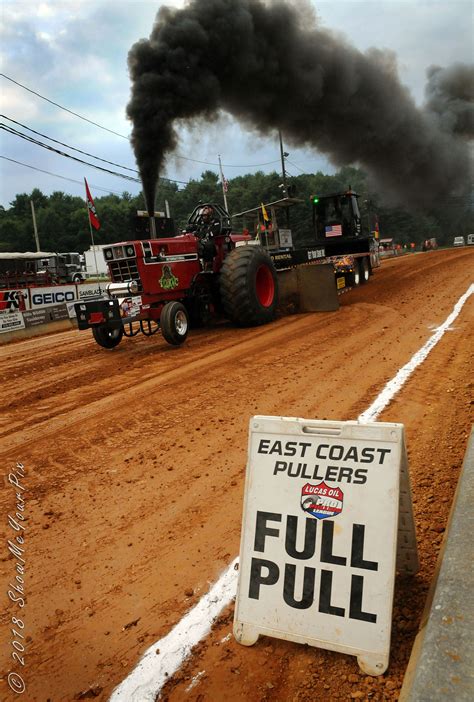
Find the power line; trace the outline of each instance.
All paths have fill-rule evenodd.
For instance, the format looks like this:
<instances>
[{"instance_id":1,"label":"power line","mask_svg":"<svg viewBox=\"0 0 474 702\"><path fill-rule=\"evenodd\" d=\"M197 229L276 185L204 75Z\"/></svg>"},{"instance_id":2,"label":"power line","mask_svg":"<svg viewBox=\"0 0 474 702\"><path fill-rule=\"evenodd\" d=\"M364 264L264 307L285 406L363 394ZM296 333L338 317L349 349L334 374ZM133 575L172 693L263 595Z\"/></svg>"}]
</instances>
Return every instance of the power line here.
<instances>
[{"instance_id":1,"label":"power line","mask_svg":"<svg viewBox=\"0 0 474 702\"><path fill-rule=\"evenodd\" d=\"M0 128L11 134L48 150L75 161L89 166L95 169L126 180L138 183L141 183L140 179L117 172L89 162L71 155L33 138L7 125L0 123ZM171 182L187 185L187 182L175 180ZM165 178L160 178L160 180L167 181L171 181L171 179Z\"/></svg>"},{"instance_id":2,"label":"power line","mask_svg":"<svg viewBox=\"0 0 474 702\"><path fill-rule=\"evenodd\" d=\"M37 96L55 106L91 124L97 127L122 138L129 140L130 138L122 134L118 133L83 116L55 102L6 75L0 72L0 76L8 80L29 92ZM223 167L228 168L255 168L273 164L279 162L279 158L273 161L257 164L222 164ZM185 157L179 154L174 154L174 157L183 160L201 164L219 167L219 163L195 159L189 157Z\"/></svg>"},{"instance_id":3,"label":"power line","mask_svg":"<svg viewBox=\"0 0 474 702\"><path fill-rule=\"evenodd\" d=\"M27 91L37 96L55 106L93 125L111 133L115 135L123 138L128 140L130 138L107 128L77 113L57 103L16 81L10 77L0 72L0 76L1 76L15 84L21 87Z\"/></svg>"},{"instance_id":4,"label":"power line","mask_svg":"<svg viewBox=\"0 0 474 702\"><path fill-rule=\"evenodd\" d=\"M0 118L4 118L13 123L39 136L40 136L60 145L64 146L69 149L103 162L104 162L135 173L139 173L136 169L130 168L122 165L94 155L79 149L71 146L63 142L57 140L33 129L5 115L0 114Z\"/></svg>"},{"instance_id":5,"label":"power line","mask_svg":"<svg viewBox=\"0 0 474 702\"><path fill-rule=\"evenodd\" d=\"M286 166L286 170L285 168L287 174L291 176L289 177L298 177L296 176L290 171L289 171L287 167Z\"/></svg>"},{"instance_id":6,"label":"power line","mask_svg":"<svg viewBox=\"0 0 474 702\"><path fill-rule=\"evenodd\" d=\"M275 163L280 163L280 158L272 161L258 164L227 164L223 163L222 166L224 168L253 168L262 166L271 165ZM189 161L206 165L219 166L219 163L203 161L182 156L175 154L173 157Z\"/></svg>"},{"instance_id":7,"label":"power line","mask_svg":"<svg viewBox=\"0 0 474 702\"><path fill-rule=\"evenodd\" d=\"M0 158L31 169L57 178L84 186L84 182L63 176L23 163L11 158L1 155L0 154ZM95 190L100 190L109 193L113 193L118 195L122 195L124 193L110 189L107 189L96 185L92 183L88 184Z\"/></svg>"},{"instance_id":8,"label":"power line","mask_svg":"<svg viewBox=\"0 0 474 702\"><path fill-rule=\"evenodd\" d=\"M62 151L18 131L2 123L0 124L0 128L5 130L6 132L19 137L29 142L65 157L86 165L96 169L126 180L140 183L138 178L119 173L76 157Z\"/></svg>"},{"instance_id":9,"label":"power line","mask_svg":"<svg viewBox=\"0 0 474 702\"><path fill-rule=\"evenodd\" d=\"M285 160L304 174L307 172L305 171L298 166L298 165L287 159Z\"/></svg>"}]
</instances>

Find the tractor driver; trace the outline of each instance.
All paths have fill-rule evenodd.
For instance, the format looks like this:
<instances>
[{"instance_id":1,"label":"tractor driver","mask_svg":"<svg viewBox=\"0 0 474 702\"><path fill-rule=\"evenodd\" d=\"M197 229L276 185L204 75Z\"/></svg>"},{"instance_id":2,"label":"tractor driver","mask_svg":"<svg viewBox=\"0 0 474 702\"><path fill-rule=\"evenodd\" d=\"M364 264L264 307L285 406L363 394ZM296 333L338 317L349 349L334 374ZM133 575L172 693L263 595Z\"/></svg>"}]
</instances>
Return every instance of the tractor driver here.
<instances>
[{"instance_id":1,"label":"tractor driver","mask_svg":"<svg viewBox=\"0 0 474 702\"><path fill-rule=\"evenodd\" d=\"M219 220L214 209L211 205L207 205L203 207L199 217L199 227L200 233L202 237L206 237L211 236L216 233L219 225Z\"/></svg>"},{"instance_id":2,"label":"tractor driver","mask_svg":"<svg viewBox=\"0 0 474 702\"><path fill-rule=\"evenodd\" d=\"M203 208L203 209L201 213L201 218L203 223L210 224L212 220L212 217L214 213L214 210L212 206L208 205Z\"/></svg>"},{"instance_id":3,"label":"tractor driver","mask_svg":"<svg viewBox=\"0 0 474 702\"><path fill-rule=\"evenodd\" d=\"M200 240L199 245L199 256L203 261L205 263L211 263L216 253L215 245L212 239L215 233L218 233L220 224L214 208L210 205L205 205L200 212L198 229L196 234Z\"/></svg>"}]
</instances>

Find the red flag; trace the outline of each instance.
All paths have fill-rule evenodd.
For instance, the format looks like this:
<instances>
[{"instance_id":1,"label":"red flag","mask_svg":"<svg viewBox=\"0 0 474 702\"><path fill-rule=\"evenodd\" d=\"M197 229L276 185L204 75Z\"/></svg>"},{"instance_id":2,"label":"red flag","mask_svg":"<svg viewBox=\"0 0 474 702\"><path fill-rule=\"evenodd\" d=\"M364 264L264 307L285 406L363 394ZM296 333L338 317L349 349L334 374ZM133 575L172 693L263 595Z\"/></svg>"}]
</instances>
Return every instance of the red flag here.
<instances>
[{"instance_id":1,"label":"red flag","mask_svg":"<svg viewBox=\"0 0 474 702\"><path fill-rule=\"evenodd\" d=\"M89 218L91 225L97 230L99 230L101 225L98 216L86 179L84 177L86 192L86 196Z\"/></svg>"}]
</instances>

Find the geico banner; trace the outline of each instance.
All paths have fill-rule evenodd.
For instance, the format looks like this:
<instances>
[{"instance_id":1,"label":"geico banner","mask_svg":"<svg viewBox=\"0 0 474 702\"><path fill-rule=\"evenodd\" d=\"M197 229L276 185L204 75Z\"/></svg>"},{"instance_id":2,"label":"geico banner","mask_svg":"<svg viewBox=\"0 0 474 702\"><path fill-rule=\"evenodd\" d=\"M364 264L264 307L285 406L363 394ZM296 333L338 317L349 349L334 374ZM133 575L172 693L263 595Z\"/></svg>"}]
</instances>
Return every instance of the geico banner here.
<instances>
[{"instance_id":1,"label":"geico banner","mask_svg":"<svg viewBox=\"0 0 474 702\"><path fill-rule=\"evenodd\" d=\"M31 288L30 291L30 295L31 309L53 306L60 304L65 304L73 301L77 299L76 285L70 285L68 286L45 287Z\"/></svg>"},{"instance_id":2,"label":"geico banner","mask_svg":"<svg viewBox=\"0 0 474 702\"><path fill-rule=\"evenodd\" d=\"M0 312L7 310L7 311L18 310L22 311L29 308L29 302L28 289L17 289L13 290L0 290Z\"/></svg>"},{"instance_id":3,"label":"geico banner","mask_svg":"<svg viewBox=\"0 0 474 702\"><path fill-rule=\"evenodd\" d=\"M237 598L235 610L234 636L243 645L252 645L263 634L355 655L363 671L371 675L380 675L387 669L389 657L395 568L414 573L418 566L403 424L338 422L257 416L251 419Z\"/></svg>"},{"instance_id":4,"label":"geico banner","mask_svg":"<svg viewBox=\"0 0 474 702\"><path fill-rule=\"evenodd\" d=\"M0 333L4 333L13 331L25 328L25 323L23 317L23 312L16 310L11 310L5 311L0 311Z\"/></svg>"}]
</instances>

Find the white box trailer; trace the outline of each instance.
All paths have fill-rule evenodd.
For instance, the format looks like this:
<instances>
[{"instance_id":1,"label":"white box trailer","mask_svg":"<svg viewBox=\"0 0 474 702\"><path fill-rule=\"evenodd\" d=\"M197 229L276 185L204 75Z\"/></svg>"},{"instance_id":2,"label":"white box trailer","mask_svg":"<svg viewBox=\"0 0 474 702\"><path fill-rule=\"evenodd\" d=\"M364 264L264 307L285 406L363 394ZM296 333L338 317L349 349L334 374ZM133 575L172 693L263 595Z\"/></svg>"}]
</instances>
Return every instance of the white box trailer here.
<instances>
[{"instance_id":1,"label":"white box trailer","mask_svg":"<svg viewBox=\"0 0 474 702\"><path fill-rule=\"evenodd\" d=\"M88 277L93 277L97 275L97 272L100 275L108 276L108 270L103 253L103 250L108 244L96 245L84 252L86 272Z\"/></svg>"}]
</instances>

